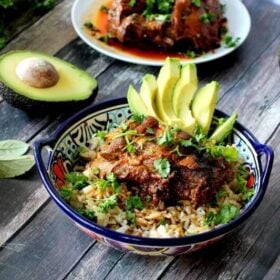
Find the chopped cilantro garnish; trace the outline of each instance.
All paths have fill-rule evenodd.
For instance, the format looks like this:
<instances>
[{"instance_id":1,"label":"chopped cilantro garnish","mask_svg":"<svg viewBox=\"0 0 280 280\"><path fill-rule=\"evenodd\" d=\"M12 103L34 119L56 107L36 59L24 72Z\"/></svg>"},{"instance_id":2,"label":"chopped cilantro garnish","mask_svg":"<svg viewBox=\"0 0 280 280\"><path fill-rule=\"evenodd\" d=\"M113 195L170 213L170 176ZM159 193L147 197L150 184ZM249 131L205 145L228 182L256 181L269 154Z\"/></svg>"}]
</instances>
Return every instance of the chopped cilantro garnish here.
<instances>
[{"instance_id":1,"label":"chopped cilantro garnish","mask_svg":"<svg viewBox=\"0 0 280 280\"><path fill-rule=\"evenodd\" d=\"M202 148L198 145L194 143L193 144L193 139L188 139L186 140L180 140L180 144L184 147L187 148L192 147L198 150L199 151L205 148Z\"/></svg>"},{"instance_id":2,"label":"chopped cilantro garnish","mask_svg":"<svg viewBox=\"0 0 280 280\"><path fill-rule=\"evenodd\" d=\"M103 35L99 37L98 36L98 40L99 40L107 44L108 44L109 41L112 37L113 36L109 33Z\"/></svg>"},{"instance_id":3,"label":"chopped cilantro garnish","mask_svg":"<svg viewBox=\"0 0 280 280\"><path fill-rule=\"evenodd\" d=\"M127 152L131 154L135 154L136 150L136 148L133 144L132 142L127 142L126 144L126 148Z\"/></svg>"},{"instance_id":4,"label":"chopped cilantro garnish","mask_svg":"<svg viewBox=\"0 0 280 280\"><path fill-rule=\"evenodd\" d=\"M95 31L95 32L99 31L93 24L92 22L86 22L85 21L84 26L91 31Z\"/></svg>"},{"instance_id":5,"label":"chopped cilantro garnish","mask_svg":"<svg viewBox=\"0 0 280 280\"><path fill-rule=\"evenodd\" d=\"M154 161L154 166L157 171L158 171L162 178L167 178L167 177L169 174L171 170L169 161L165 158L160 158Z\"/></svg>"},{"instance_id":6,"label":"chopped cilantro garnish","mask_svg":"<svg viewBox=\"0 0 280 280\"><path fill-rule=\"evenodd\" d=\"M99 179L95 179L93 182L93 184L97 185L97 188L100 190L104 190L109 187L110 187L110 183L106 180L102 178L97 178Z\"/></svg>"},{"instance_id":7,"label":"chopped cilantro garnish","mask_svg":"<svg viewBox=\"0 0 280 280\"><path fill-rule=\"evenodd\" d=\"M170 152L175 153L179 156L183 156L185 154L181 153L179 145L175 145L177 146Z\"/></svg>"},{"instance_id":8,"label":"chopped cilantro garnish","mask_svg":"<svg viewBox=\"0 0 280 280\"><path fill-rule=\"evenodd\" d=\"M146 7L143 13L143 16L151 20L160 20L169 21L171 18L171 14L174 3L174 0L164 0L166 1L158 0L146 0Z\"/></svg>"},{"instance_id":9,"label":"chopped cilantro garnish","mask_svg":"<svg viewBox=\"0 0 280 280\"><path fill-rule=\"evenodd\" d=\"M100 146L101 145L103 144L106 137L108 133L108 131L97 131L96 134L95 134L99 141Z\"/></svg>"},{"instance_id":10,"label":"chopped cilantro garnish","mask_svg":"<svg viewBox=\"0 0 280 280\"><path fill-rule=\"evenodd\" d=\"M153 196L148 195L146 198L146 203L147 203L151 202L153 198L151 197Z\"/></svg>"},{"instance_id":11,"label":"chopped cilantro garnish","mask_svg":"<svg viewBox=\"0 0 280 280\"><path fill-rule=\"evenodd\" d=\"M185 55L189 58L194 58L198 55L193 51L191 50L187 50L185 53Z\"/></svg>"},{"instance_id":12,"label":"chopped cilantro garnish","mask_svg":"<svg viewBox=\"0 0 280 280\"><path fill-rule=\"evenodd\" d=\"M62 187L59 192L60 192L61 197L66 201L67 201L68 203L71 198L73 193L72 189L66 187Z\"/></svg>"},{"instance_id":13,"label":"chopped cilantro garnish","mask_svg":"<svg viewBox=\"0 0 280 280\"><path fill-rule=\"evenodd\" d=\"M156 2L158 11L163 14L169 14L171 13L174 2L174 0L157 0Z\"/></svg>"},{"instance_id":14,"label":"chopped cilantro garnish","mask_svg":"<svg viewBox=\"0 0 280 280\"><path fill-rule=\"evenodd\" d=\"M166 225L168 223L166 219L163 218L159 221L160 225Z\"/></svg>"},{"instance_id":15,"label":"chopped cilantro garnish","mask_svg":"<svg viewBox=\"0 0 280 280\"><path fill-rule=\"evenodd\" d=\"M144 207L143 203L140 198L139 196L135 195L136 196L131 196L127 198L125 202L126 210L127 210L131 211L135 209L142 210Z\"/></svg>"},{"instance_id":16,"label":"chopped cilantro garnish","mask_svg":"<svg viewBox=\"0 0 280 280\"><path fill-rule=\"evenodd\" d=\"M195 139L198 144L202 144L205 139L206 141L206 136L203 132L201 128L198 126L195 128Z\"/></svg>"},{"instance_id":17,"label":"chopped cilantro garnish","mask_svg":"<svg viewBox=\"0 0 280 280\"><path fill-rule=\"evenodd\" d=\"M89 184L88 181L88 177L82 174L83 173L75 172L70 172L65 175L65 179L71 184L73 189L77 189L79 190L85 187Z\"/></svg>"},{"instance_id":18,"label":"chopped cilantro garnish","mask_svg":"<svg viewBox=\"0 0 280 280\"><path fill-rule=\"evenodd\" d=\"M225 34L229 31L228 30L226 26L221 26L220 29L220 34L224 35Z\"/></svg>"},{"instance_id":19,"label":"chopped cilantro garnish","mask_svg":"<svg viewBox=\"0 0 280 280\"><path fill-rule=\"evenodd\" d=\"M220 190L218 193L217 191L216 198L218 200L223 197L227 196L227 192L224 190Z\"/></svg>"},{"instance_id":20,"label":"chopped cilantro garnish","mask_svg":"<svg viewBox=\"0 0 280 280\"><path fill-rule=\"evenodd\" d=\"M128 4L130 7L134 7L136 4L137 3L136 0L130 0Z\"/></svg>"},{"instance_id":21,"label":"chopped cilantro garnish","mask_svg":"<svg viewBox=\"0 0 280 280\"><path fill-rule=\"evenodd\" d=\"M136 114L132 114L131 117L131 119L138 123L142 123L144 121L145 117L144 115Z\"/></svg>"},{"instance_id":22,"label":"chopped cilantro garnish","mask_svg":"<svg viewBox=\"0 0 280 280\"><path fill-rule=\"evenodd\" d=\"M96 216L94 211L87 209L78 209L78 212L82 215L90 219L90 220L94 220L94 221L96 220Z\"/></svg>"},{"instance_id":23,"label":"chopped cilantro garnish","mask_svg":"<svg viewBox=\"0 0 280 280\"><path fill-rule=\"evenodd\" d=\"M104 13L108 13L109 9L104 5L101 5L100 7L100 11L102 11Z\"/></svg>"},{"instance_id":24,"label":"chopped cilantro garnish","mask_svg":"<svg viewBox=\"0 0 280 280\"><path fill-rule=\"evenodd\" d=\"M204 13L199 17L200 21L201 21L206 24L208 24L214 22L216 19L216 14L211 12L207 13Z\"/></svg>"},{"instance_id":25,"label":"chopped cilantro garnish","mask_svg":"<svg viewBox=\"0 0 280 280\"><path fill-rule=\"evenodd\" d=\"M100 173L100 169L97 167L95 167L91 169L93 175L98 175Z\"/></svg>"},{"instance_id":26,"label":"chopped cilantro garnish","mask_svg":"<svg viewBox=\"0 0 280 280\"><path fill-rule=\"evenodd\" d=\"M149 127L146 129L146 133L152 135L156 134L155 133L155 130L153 128Z\"/></svg>"},{"instance_id":27,"label":"chopped cilantro garnish","mask_svg":"<svg viewBox=\"0 0 280 280\"><path fill-rule=\"evenodd\" d=\"M225 13L226 9L226 4L220 4L220 8L223 14Z\"/></svg>"},{"instance_id":28,"label":"chopped cilantro garnish","mask_svg":"<svg viewBox=\"0 0 280 280\"><path fill-rule=\"evenodd\" d=\"M149 15L153 14L153 10L155 2L155 0L146 0L146 8L143 13L143 17L144 15L145 17Z\"/></svg>"},{"instance_id":29,"label":"chopped cilantro garnish","mask_svg":"<svg viewBox=\"0 0 280 280\"><path fill-rule=\"evenodd\" d=\"M174 144L174 133L172 129L168 128L167 127L164 131L164 132L162 136L158 138L157 143L157 144L162 145L169 146L173 144Z\"/></svg>"},{"instance_id":30,"label":"chopped cilantro garnish","mask_svg":"<svg viewBox=\"0 0 280 280\"><path fill-rule=\"evenodd\" d=\"M103 200L98 206L98 211L102 213L107 213L109 209L111 209L116 206L117 202L117 194L114 194L110 196Z\"/></svg>"},{"instance_id":31,"label":"chopped cilantro garnish","mask_svg":"<svg viewBox=\"0 0 280 280\"><path fill-rule=\"evenodd\" d=\"M201 0L192 0L192 4L197 7L200 7L201 5Z\"/></svg>"},{"instance_id":32,"label":"chopped cilantro garnish","mask_svg":"<svg viewBox=\"0 0 280 280\"><path fill-rule=\"evenodd\" d=\"M223 43L224 42L226 48L231 48L236 47L236 46L239 42L240 41L240 37L238 37L234 39L232 36L228 35L227 37L226 35L223 39Z\"/></svg>"},{"instance_id":33,"label":"chopped cilantro garnish","mask_svg":"<svg viewBox=\"0 0 280 280\"><path fill-rule=\"evenodd\" d=\"M122 122L119 126L120 127L122 132L125 132L128 128L128 124L126 122Z\"/></svg>"},{"instance_id":34,"label":"chopped cilantro garnish","mask_svg":"<svg viewBox=\"0 0 280 280\"><path fill-rule=\"evenodd\" d=\"M126 211L126 216L127 220L130 224L135 225L136 221L135 213L134 213L131 211Z\"/></svg>"},{"instance_id":35,"label":"chopped cilantro garnish","mask_svg":"<svg viewBox=\"0 0 280 280\"><path fill-rule=\"evenodd\" d=\"M97 185L97 187L101 190L105 190L107 188L111 187L113 192L116 193L118 193L120 185L115 176L113 173L108 173L106 177L106 179L102 178L100 178L96 179L92 182Z\"/></svg>"},{"instance_id":36,"label":"chopped cilantro garnish","mask_svg":"<svg viewBox=\"0 0 280 280\"><path fill-rule=\"evenodd\" d=\"M233 205L227 204L223 204L219 210L216 214L213 212L209 212L206 217L206 224L211 225L225 224L227 223L239 215L240 211L241 210L237 207Z\"/></svg>"},{"instance_id":37,"label":"chopped cilantro garnish","mask_svg":"<svg viewBox=\"0 0 280 280\"><path fill-rule=\"evenodd\" d=\"M108 173L106 177L107 180L110 184L112 188L114 193L117 193L119 190L120 185L114 173L110 172L112 173Z\"/></svg>"}]
</instances>

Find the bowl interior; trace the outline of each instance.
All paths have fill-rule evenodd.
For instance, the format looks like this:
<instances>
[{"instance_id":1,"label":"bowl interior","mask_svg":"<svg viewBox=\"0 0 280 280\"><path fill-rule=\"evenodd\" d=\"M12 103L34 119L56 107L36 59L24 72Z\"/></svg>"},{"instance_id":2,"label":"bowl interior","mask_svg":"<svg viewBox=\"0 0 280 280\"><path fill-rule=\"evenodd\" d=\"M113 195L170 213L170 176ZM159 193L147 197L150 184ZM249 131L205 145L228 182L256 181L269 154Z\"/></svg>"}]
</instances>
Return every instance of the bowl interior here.
<instances>
[{"instance_id":1,"label":"bowl interior","mask_svg":"<svg viewBox=\"0 0 280 280\"><path fill-rule=\"evenodd\" d=\"M80 146L89 146L89 141L97 130L103 130L116 124L118 124L127 119L130 115L130 111L128 106L125 102L125 104L112 105L108 107L94 111L81 118L73 124L67 127L58 138L54 148L49 167L49 173L52 184L57 188L61 187L64 183L64 173L71 171L77 159L77 151ZM240 153L245 160L245 165L249 168L254 181L255 194L246 205L245 210L254 200L254 198L258 192L260 187L260 168L258 159L254 147L242 132L242 130L235 128L231 138L232 143L236 145Z\"/></svg>"}]
</instances>

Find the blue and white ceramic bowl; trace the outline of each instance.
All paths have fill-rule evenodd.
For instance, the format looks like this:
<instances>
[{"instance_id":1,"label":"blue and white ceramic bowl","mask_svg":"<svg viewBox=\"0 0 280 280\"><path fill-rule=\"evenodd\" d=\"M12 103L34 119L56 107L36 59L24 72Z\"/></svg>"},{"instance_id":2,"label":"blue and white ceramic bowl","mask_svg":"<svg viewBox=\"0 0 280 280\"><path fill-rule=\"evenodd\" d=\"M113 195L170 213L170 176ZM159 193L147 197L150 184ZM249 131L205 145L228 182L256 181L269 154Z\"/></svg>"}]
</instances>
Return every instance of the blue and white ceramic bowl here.
<instances>
[{"instance_id":1,"label":"blue and white ceramic bowl","mask_svg":"<svg viewBox=\"0 0 280 280\"><path fill-rule=\"evenodd\" d=\"M34 144L35 158L40 175L47 190L54 201L64 212L67 216L75 222L78 226L95 239L120 250L149 255L175 255L190 252L199 249L208 245L219 239L245 221L256 209L264 196L268 183L273 161L273 152L271 148L262 144L246 129L241 125L237 123L234 129L232 140L246 160L246 164L250 167L251 173L254 178L254 182L255 194L252 198L246 205L240 215L232 221L225 225L221 225L210 231L181 238L146 238L134 236L116 232L96 224L81 215L68 205L59 195L58 189L64 182L64 176L65 172L70 171L74 164L75 152L79 146L86 145L96 130L105 129L108 122L113 123L119 123L128 118L130 114L126 99L118 99L89 107L76 114L61 125L55 133L50 138L39 141ZM227 116L219 111L215 111L215 117ZM43 160L46 150L48 156L47 163Z\"/></svg>"}]
</instances>

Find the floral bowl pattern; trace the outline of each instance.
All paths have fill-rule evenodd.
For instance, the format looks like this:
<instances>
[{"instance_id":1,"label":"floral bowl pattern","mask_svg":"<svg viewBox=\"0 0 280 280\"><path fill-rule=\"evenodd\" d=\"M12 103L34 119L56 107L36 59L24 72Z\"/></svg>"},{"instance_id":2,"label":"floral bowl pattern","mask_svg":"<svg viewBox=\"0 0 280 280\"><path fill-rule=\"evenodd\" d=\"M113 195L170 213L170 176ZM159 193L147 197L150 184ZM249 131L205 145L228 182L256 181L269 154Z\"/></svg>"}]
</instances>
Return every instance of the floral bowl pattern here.
<instances>
[{"instance_id":1,"label":"floral bowl pattern","mask_svg":"<svg viewBox=\"0 0 280 280\"><path fill-rule=\"evenodd\" d=\"M216 241L245 221L254 211L261 201L266 191L273 162L273 152L271 148L262 144L246 129L237 122L231 139L245 159L251 173L255 194L245 206L243 210L239 216L227 224L218 226L212 230L202 233L180 238L146 238L119 233L103 227L89 220L81 215L68 205L60 196L58 190L64 183L64 173L71 171L76 159L75 154L79 146L87 144L96 130L104 129L109 123L119 123L128 118L130 114L126 99L122 98L89 107L79 112L62 124L50 138L38 141L34 144L34 148L36 163L41 177L45 187L54 201L64 212L71 219L83 230L93 238L117 249L147 255L162 255L171 256L189 252L202 248ZM218 110L215 113L215 117L227 116ZM47 154L47 160L43 159Z\"/></svg>"}]
</instances>

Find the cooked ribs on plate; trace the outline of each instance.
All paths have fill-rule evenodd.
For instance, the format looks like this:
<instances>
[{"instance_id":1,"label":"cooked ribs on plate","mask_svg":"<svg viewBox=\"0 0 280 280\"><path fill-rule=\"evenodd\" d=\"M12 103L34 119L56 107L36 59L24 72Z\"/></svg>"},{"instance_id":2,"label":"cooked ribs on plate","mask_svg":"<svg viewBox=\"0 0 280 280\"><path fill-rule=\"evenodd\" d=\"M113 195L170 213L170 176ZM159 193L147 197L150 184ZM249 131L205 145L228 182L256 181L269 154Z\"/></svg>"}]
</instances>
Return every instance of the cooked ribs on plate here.
<instances>
[{"instance_id":1,"label":"cooked ribs on plate","mask_svg":"<svg viewBox=\"0 0 280 280\"><path fill-rule=\"evenodd\" d=\"M201 0L200 8L192 3L192 0L174 0L174 1L168 20L162 18L156 15L148 18L145 13L147 7L146 0L135 1L133 5L131 0L113 0L112 6L109 11L109 32L115 39L122 43L139 47L149 48L153 47L165 49L186 50L191 49L201 51L208 51L219 47L221 39L221 31L225 24L226 20L224 16L218 0Z\"/></svg>"}]
</instances>

